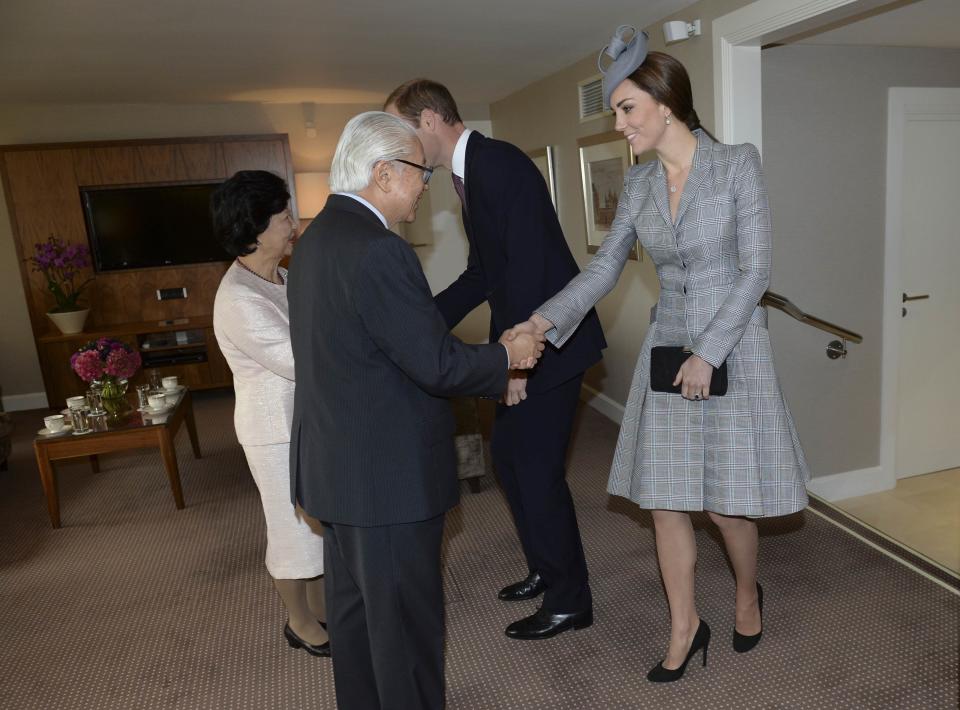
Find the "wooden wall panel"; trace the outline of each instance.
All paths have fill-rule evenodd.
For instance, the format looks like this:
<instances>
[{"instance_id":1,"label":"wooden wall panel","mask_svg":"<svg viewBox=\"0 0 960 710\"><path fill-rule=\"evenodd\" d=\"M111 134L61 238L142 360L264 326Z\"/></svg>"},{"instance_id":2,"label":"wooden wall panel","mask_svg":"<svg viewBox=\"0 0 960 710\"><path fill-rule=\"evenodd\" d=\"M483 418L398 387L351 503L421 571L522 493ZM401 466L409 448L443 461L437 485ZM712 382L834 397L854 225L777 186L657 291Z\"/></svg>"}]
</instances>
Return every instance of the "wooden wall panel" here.
<instances>
[{"instance_id":1,"label":"wooden wall panel","mask_svg":"<svg viewBox=\"0 0 960 710\"><path fill-rule=\"evenodd\" d=\"M192 143L177 145L179 158L183 164L187 180L201 180L224 179L228 177L224 162L222 145L218 143Z\"/></svg>"},{"instance_id":2,"label":"wooden wall panel","mask_svg":"<svg viewBox=\"0 0 960 710\"><path fill-rule=\"evenodd\" d=\"M15 225L15 246L20 260L28 308L35 335L51 327L45 315L55 304L41 273L33 271L27 260L34 254L35 244L48 240L51 234L71 244L87 244L86 233L71 153L67 150L27 151L4 154L4 160L11 202L9 209Z\"/></svg>"},{"instance_id":3,"label":"wooden wall panel","mask_svg":"<svg viewBox=\"0 0 960 710\"><path fill-rule=\"evenodd\" d=\"M178 146L170 144L140 146L136 148L136 157L138 165L137 174L140 179L139 182L152 183L184 181L190 179L183 162L179 158Z\"/></svg>"},{"instance_id":4,"label":"wooden wall panel","mask_svg":"<svg viewBox=\"0 0 960 710\"><path fill-rule=\"evenodd\" d=\"M140 162L137 146L101 146L74 150L74 154L77 185L82 186L133 184L142 183L147 181Z\"/></svg>"},{"instance_id":5,"label":"wooden wall panel","mask_svg":"<svg viewBox=\"0 0 960 710\"><path fill-rule=\"evenodd\" d=\"M114 147L100 146L73 150L77 186L88 186L140 184L219 179L225 177L222 146L218 143L164 143Z\"/></svg>"},{"instance_id":6,"label":"wooden wall panel","mask_svg":"<svg viewBox=\"0 0 960 710\"><path fill-rule=\"evenodd\" d=\"M66 360L79 344L50 346L50 336L57 332L45 313L55 304L40 273L32 272L25 260L34 252L34 245L54 235L70 244L88 244L80 193L81 186L142 184L223 179L242 169L266 169L292 182L292 165L286 136L247 136L126 141L114 143L11 146L0 149L0 160L23 283L49 401L55 405L78 386ZM85 288L83 300L91 309L86 329L111 328L120 335L163 321L181 318L210 318L218 282L230 264L220 263L95 274L94 281ZM209 363L177 366L172 374L179 374L193 386L223 386L230 383L229 372L212 335L208 333ZM158 302L156 289L187 287L188 298ZM84 341L90 337L79 333L76 340Z\"/></svg>"},{"instance_id":7,"label":"wooden wall panel","mask_svg":"<svg viewBox=\"0 0 960 710\"><path fill-rule=\"evenodd\" d=\"M228 177L240 170L258 169L273 172L286 180L287 168L282 141L246 141L244 142L223 142L223 150L226 173Z\"/></svg>"},{"instance_id":8,"label":"wooden wall panel","mask_svg":"<svg viewBox=\"0 0 960 710\"><path fill-rule=\"evenodd\" d=\"M112 325L140 321L155 321L212 314L214 294L229 263L212 264L116 272L98 275L99 301L95 309L98 316L96 325ZM158 301L156 295L157 289L187 287L188 298Z\"/></svg>"}]
</instances>

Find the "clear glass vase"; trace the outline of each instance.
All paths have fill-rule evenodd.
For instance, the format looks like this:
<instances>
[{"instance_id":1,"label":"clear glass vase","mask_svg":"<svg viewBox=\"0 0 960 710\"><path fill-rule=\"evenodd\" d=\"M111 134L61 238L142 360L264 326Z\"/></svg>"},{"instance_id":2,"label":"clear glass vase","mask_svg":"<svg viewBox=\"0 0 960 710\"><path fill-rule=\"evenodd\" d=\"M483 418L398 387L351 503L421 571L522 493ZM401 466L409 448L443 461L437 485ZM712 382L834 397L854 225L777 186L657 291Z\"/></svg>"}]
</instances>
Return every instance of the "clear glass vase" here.
<instances>
[{"instance_id":1,"label":"clear glass vase","mask_svg":"<svg viewBox=\"0 0 960 710\"><path fill-rule=\"evenodd\" d=\"M115 421L121 420L131 409L126 397L128 383L126 379L106 375L101 379L90 382L90 388L100 394L103 407L109 417Z\"/></svg>"}]
</instances>

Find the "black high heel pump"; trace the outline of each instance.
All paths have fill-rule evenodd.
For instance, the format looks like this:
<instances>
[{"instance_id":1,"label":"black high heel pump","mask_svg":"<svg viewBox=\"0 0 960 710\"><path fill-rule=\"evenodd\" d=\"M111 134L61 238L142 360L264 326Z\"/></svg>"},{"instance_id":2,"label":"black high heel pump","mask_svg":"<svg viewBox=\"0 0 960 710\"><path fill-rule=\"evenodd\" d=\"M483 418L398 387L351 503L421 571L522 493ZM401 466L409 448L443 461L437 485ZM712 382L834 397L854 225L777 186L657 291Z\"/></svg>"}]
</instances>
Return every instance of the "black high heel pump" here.
<instances>
[{"instance_id":1,"label":"black high heel pump","mask_svg":"<svg viewBox=\"0 0 960 710\"><path fill-rule=\"evenodd\" d=\"M741 634L734 629L733 638L733 649L739 653L744 653L753 649L760 641L763 632L761 627L761 631L753 635L745 635ZM757 585L758 601L758 605L760 613L761 625L762 627L763 613L763 591L761 586L758 581Z\"/></svg>"},{"instance_id":2,"label":"black high heel pump","mask_svg":"<svg viewBox=\"0 0 960 710\"><path fill-rule=\"evenodd\" d=\"M647 681L660 683L677 681L683 676L688 663L699 650L703 649L703 667L707 665L707 654L711 632L707 623L701 619L686 657L681 666L675 669L665 669L662 662L648 672Z\"/></svg>"}]
</instances>

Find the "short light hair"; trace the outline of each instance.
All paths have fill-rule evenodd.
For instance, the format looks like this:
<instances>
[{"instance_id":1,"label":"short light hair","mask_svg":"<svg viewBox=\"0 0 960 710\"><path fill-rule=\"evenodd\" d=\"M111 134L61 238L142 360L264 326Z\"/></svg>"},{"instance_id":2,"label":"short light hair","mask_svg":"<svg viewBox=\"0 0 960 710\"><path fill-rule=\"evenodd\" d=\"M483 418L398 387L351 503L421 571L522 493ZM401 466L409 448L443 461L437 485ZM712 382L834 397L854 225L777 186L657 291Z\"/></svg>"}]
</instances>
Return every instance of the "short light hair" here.
<instances>
[{"instance_id":1,"label":"short light hair","mask_svg":"<svg viewBox=\"0 0 960 710\"><path fill-rule=\"evenodd\" d=\"M377 162L394 160L410 156L415 150L418 139L412 126L402 119L382 111L369 111L356 116L347 123L339 139L332 162L329 180L331 192L360 192L369 186L374 166Z\"/></svg>"},{"instance_id":2,"label":"short light hair","mask_svg":"<svg viewBox=\"0 0 960 710\"><path fill-rule=\"evenodd\" d=\"M443 121L451 126L462 122L455 100L449 90L444 85L429 79L419 78L408 81L394 89L385 101L384 108L389 108L392 104L399 114L419 128L421 111L429 109L440 115Z\"/></svg>"}]
</instances>

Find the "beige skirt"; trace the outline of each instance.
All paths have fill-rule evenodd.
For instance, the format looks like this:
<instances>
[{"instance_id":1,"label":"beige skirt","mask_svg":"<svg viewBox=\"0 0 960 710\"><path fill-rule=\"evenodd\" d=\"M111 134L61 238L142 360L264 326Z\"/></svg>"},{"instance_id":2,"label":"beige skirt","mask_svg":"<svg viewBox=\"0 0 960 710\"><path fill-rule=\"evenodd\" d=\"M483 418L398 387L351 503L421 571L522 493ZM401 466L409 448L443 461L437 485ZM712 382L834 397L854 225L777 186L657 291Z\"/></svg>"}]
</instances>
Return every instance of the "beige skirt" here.
<instances>
[{"instance_id":1,"label":"beige skirt","mask_svg":"<svg viewBox=\"0 0 960 710\"><path fill-rule=\"evenodd\" d=\"M294 507L290 500L289 463L289 443L263 445L243 447L249 467L260 493L267 529L266 568L274 579L304 579L316 577L324 573L322 527L320 523L307 515L299 506Z\"/></svg>"}]
</instances>

